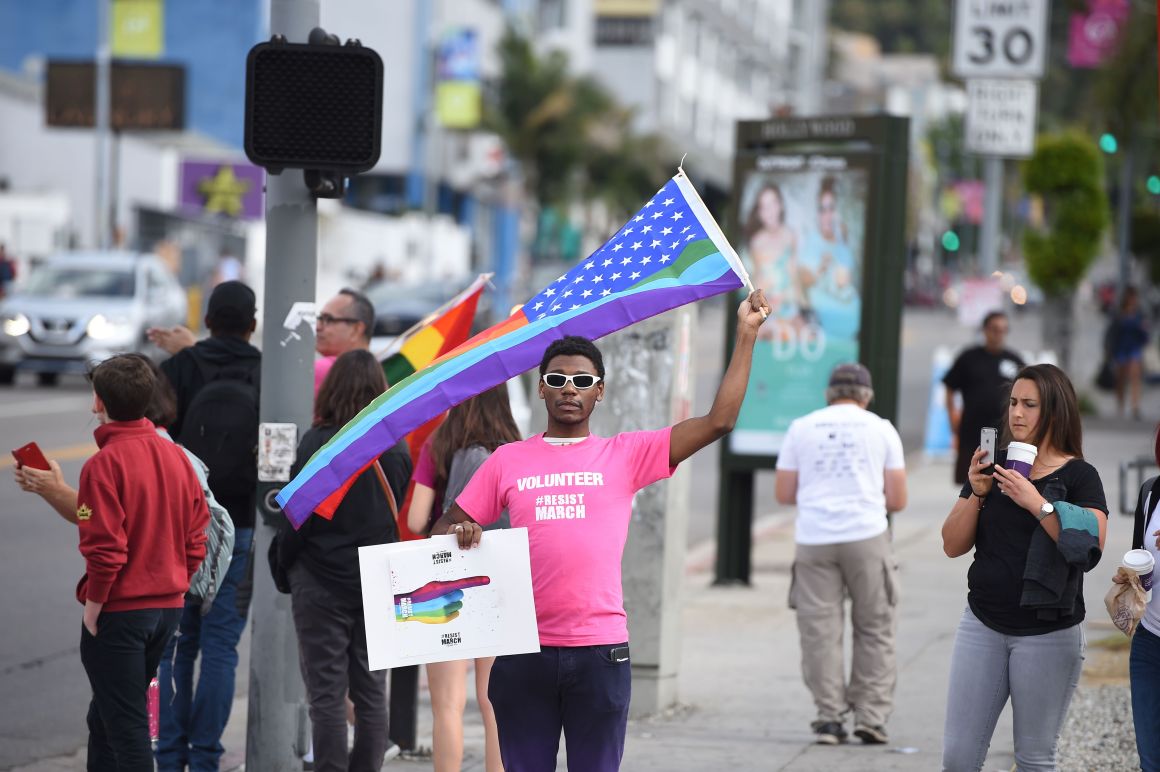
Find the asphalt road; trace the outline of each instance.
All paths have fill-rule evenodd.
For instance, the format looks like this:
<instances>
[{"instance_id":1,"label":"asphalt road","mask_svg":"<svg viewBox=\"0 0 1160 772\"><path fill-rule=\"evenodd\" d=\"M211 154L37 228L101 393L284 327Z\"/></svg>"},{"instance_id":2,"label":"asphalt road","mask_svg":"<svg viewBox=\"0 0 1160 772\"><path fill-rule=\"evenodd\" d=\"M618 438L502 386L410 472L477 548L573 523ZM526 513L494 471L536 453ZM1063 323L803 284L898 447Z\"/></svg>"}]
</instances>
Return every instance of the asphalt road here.
<instances>
[{"instance_id":1,"label":"asphalt road","mask_svg":"<svg viewBox=\"0 0 1160 772\"><path fill-rule=\"evenodd\" d=\"M73 592L82 569L74 530L40 500L19 491L11 475L11 456L0 456L0 515L6 527L0 547L0 663L0 771L77 750L87 739L84 717L90 689L77 654L81 614ZM90 412L91 394L81 378L65 378L57 388L37 388L30 379L20 378L15 386L0 388L0 432L5 450L36 440L49 456L61 461L66 478L75 485L83 459L94 450L91 435L95 422ZM904 320L899 427L908 452L920 449L927 408L932 353L938 345L962 345L974 339L971 331L960 328L947 311L908 310ZM702 303L698 326L695 409L706 412L712 400L723 368L724 304ZM694 480L688 535L690 547L704 542L714 536L718 453L710 447L692 460ZM1093 369L1100 325L1090 309L1080 309L1080 328L1087 331L1077 342L1074 361ZM1030 314L1013 319L1012 344L1021 349L1040 349L1039 320ZM773 472L758 473L755 517L773 512ZM244 690L247 678L241 673L238 688Z\"/></svg>"}]
</instances>

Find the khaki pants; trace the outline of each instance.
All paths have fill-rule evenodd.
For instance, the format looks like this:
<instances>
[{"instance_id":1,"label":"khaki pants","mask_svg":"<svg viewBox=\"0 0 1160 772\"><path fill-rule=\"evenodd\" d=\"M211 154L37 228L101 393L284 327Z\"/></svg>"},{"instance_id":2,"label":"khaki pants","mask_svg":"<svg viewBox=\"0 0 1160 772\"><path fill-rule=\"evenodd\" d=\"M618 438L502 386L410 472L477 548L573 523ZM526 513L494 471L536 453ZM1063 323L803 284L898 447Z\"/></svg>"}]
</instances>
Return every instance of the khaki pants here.
<instances>
[{"instance_id":1,"label":"khaki pants","mask_svg":"<svg viewBox=\"0 0 1160 772\"><path fill-rule=\"evenodd\" d=\"M884 726L890 716L897 677L895 646L897 576L888 532L862 541L825 545L797 545L788 605L797 611L802 657L803 679L815 699L818 722L840 721L848 709L854 712L856 725ZM853 651L851 674L847 684L843 663L844 599L848 593L852 603Z\"/></svg>"}]
</instances>

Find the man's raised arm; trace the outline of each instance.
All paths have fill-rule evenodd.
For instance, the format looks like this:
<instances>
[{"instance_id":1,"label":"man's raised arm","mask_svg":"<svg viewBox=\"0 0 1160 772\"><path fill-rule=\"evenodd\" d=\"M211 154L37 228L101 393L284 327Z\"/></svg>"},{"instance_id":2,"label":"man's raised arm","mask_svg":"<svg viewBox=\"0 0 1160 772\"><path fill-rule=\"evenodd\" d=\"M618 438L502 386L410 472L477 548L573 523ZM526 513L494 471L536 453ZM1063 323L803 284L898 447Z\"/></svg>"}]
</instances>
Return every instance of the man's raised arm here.
<instances>
[{"instance_id":1,"label":"man's raised arm","mask_svg":"<svg viewBox=\"0 0 1160 772\"><path fill-rule=\"evenodd\" d=\"M674 426L670 438L670 465L675 466L706 446L727 434L733 429L747 388L751 367L752 355L758 329L771 311L761 290L754 290L738 307L737 336L731 359L708 415L687 419Z\"/></svg>"}]
</instances>

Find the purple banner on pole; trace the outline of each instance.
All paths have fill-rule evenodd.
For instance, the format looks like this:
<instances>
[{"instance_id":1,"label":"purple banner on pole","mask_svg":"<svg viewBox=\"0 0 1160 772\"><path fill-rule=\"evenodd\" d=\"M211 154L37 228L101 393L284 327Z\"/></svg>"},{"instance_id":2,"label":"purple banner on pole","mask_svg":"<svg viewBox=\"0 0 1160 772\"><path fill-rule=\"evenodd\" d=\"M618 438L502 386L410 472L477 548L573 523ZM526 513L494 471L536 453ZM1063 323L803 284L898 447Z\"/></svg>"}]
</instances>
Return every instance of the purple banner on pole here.
<instances>
[{"instance_id":1,"label":"purple banner on pole","mask_svg":"<svg viewBox=\"0 0 1160 772\"><path fill-rule=\"evenodd\" d=\"M264 215L264 169L247 163L183 161L180 168L179 183L179 207L185 211L247 219L261 219Z\"/></svg>"},{"instance_id":2,"label":"purple banner on pole","mask_svg":"<svg viewBox=\"0 0 1160 772\"><path fill-rule=\"evenodd\" d=\"M1128 19L1130 9L1128 0L1089 0L1087 13L1078 12L1070 15L1068 61L1073 68L1098 68L1115 52L1121 31Z\"/></svg>"}]
</instances>

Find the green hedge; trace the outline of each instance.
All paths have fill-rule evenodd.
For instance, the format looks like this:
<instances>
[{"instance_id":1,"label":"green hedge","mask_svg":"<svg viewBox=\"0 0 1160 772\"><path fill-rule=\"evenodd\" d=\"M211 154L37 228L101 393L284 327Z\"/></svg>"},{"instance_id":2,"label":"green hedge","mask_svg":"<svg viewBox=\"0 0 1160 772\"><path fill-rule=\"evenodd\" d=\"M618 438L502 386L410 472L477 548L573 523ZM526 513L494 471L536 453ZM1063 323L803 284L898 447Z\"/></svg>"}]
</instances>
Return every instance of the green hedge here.
<instances>
[{"instance_id":1,"label":"green hedge","mask_svg":"<svg viewBox=\"0 0 1160 772\"><path fill-rule=\"evenodd\" d=\"M1040 136L1034 154L1023 166L1023 180L1028 192L1040 196L1044 202L1046 226L1042 231L1028 230L1023 237L1024 256L1030 278L1049 295L1068 294L1079 284L1097 256L1102 232L1109 222L1108 201L1102 184L1103 174L1102 160L1097 146L1084 135L1066 133Z\"/></svg>"}]
</instances>

